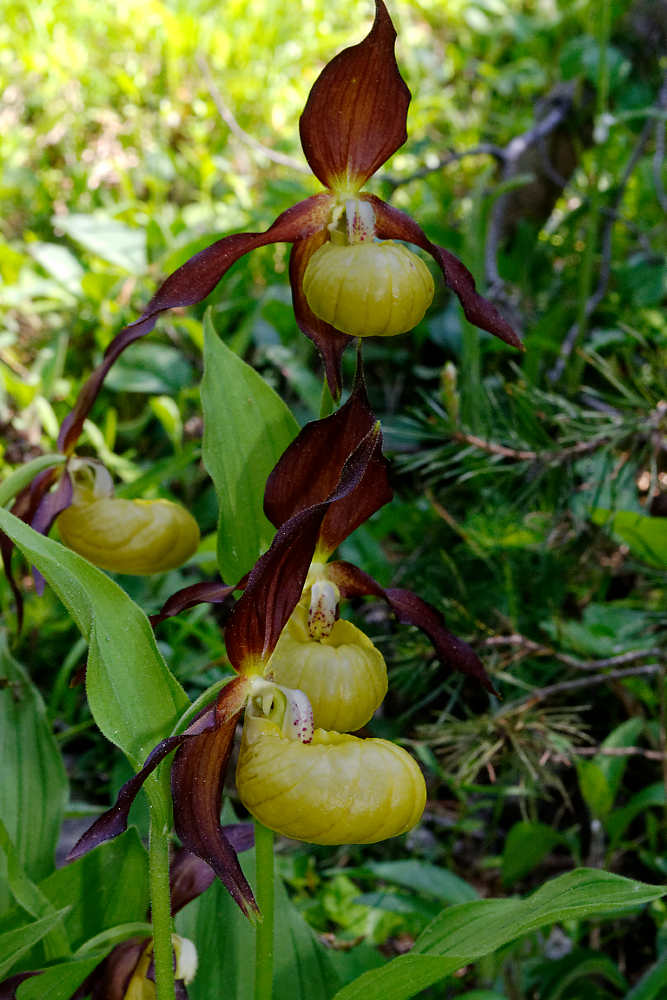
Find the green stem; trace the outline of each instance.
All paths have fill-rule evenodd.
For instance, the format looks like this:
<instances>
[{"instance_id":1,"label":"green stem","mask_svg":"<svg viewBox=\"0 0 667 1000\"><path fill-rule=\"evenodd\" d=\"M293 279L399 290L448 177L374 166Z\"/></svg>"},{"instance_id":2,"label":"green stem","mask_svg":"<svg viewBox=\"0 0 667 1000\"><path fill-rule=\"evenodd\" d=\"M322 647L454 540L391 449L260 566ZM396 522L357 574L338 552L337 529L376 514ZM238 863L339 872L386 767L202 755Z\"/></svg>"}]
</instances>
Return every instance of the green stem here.
<instances>
[{"instance_id":1,"label":"green stem","mask_svg":"<svg viewBox=\"0 0 667 1000\"><path fill-rule=\"evenodd\" d=\"M172 942L172 925L169 874L169 811L166 801L165 790L158 777L151 776L144 786L148 794L150 809L149 868L151 903L151 915L153 930L153 950L157 996L157 1000L175 1000Z\"/></svg>"},{"instance_id":2,"label":"green stem","mask_svg":"<svg viewBox=\"0 0 667 1000\"><path fill-rule=\"evenodd\" d=\"M261 913L261 921L256 924L255 1000L271 1000L272 994L273 970L274 926L274 836L272 831L255 821L256 886L257 900Z\"/></svg>"}]
</instances>

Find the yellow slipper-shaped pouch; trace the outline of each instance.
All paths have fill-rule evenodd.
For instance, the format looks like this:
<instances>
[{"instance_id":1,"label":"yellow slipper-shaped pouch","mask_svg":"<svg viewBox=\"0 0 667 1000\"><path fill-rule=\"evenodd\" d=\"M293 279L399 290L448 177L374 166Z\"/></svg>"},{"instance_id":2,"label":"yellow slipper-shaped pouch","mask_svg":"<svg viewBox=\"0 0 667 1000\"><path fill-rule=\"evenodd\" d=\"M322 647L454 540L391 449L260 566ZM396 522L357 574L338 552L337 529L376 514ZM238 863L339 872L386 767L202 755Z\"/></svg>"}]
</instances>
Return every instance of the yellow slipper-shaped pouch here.
<instances>
[{"instance_id":1,"label":"yellow slipper-shaped pouch","mask_svg":"<svg viewBox=\"0 0 667 1000\"><path fill-rule=\"evenodd\" d=\"M98 567L115 572L137 575L147 575L175 568L183 564L197 549L200 535L197 523L187 510L175 503L165 500L127 500L110 496L98 497L91 491L77 488L74 501L59 517L56 521L62 542Z\"/></svg>"},{"instance_id":2,"label":"yellow slipper-shaped pouch","mask_svg":"<svg viewBox=\"0 0 667 1000\"><path fill-rule=\"evenodd\" d=\"M383 700L387 690L387 672L384 659L368 637L351 623L340 619L334 623L329 633L318 641L312 638L308 626L308 610L300 605L295 610L282 633L269 664L267 678L287 687L301 690L306 694L312 706L315 725L323 729L344 732L355 731L367 723Z\"/></svg>"},{"instance_id":3,"label":"yellow slipper-shaped pouch","mask_svg":"<svg viewBox=\"0 0 667 1000\"><path fill-rule=\"evenodd\" d=\"M407 832L416 824L422 815L426 799L425 783L418 765L406 751L391 742L379 739L360 739L350 735L316 729L309 744L284 736L277 722L247 713L236 775L239 794L244 805L264 825L283 835L311 843L327 845L374 843Z\"/></svg>"}]
</instances>

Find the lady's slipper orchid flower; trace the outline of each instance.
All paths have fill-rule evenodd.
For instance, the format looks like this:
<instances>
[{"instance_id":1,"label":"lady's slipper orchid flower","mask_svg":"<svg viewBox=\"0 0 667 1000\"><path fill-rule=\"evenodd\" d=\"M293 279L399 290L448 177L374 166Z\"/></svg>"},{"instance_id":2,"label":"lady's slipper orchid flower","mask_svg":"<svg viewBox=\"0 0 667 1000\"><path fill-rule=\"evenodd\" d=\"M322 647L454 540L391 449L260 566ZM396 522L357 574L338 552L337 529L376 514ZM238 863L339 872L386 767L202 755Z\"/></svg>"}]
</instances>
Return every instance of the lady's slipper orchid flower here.
<instances>
[{"instance_id":1,"label":"lady's slipper orchid flower","mask_svg":"<svg viewBox=\"0 0 667 1000\"><path fill-rule=\"evenodd\" d=\"M329 497L288 519L279 529L269 550L260 558L249 575L243 593L230 615L225 636L228 657L237 674L224 688L213 705L203 711L184 732L164 738L150 754L141 770L121 788L115 805L98 819L69 853L71 860L126 830L130 806L147 776L173 751L177 750L171 769L175 829L184 847L211 866L245 914L252 917L257 911L252 892L239 865L234 850L219 823L222 783L231 751L236 724L247 701L266 689L265 671L279 637L302 594L322 523L329 509L355 491L366 476L376 454L379 429L374 425L366 436L351 450ZM312 712L306 697L298 692L289 692L294 737L302 743L312 731Z\"/></svg>"},{"instance_id":2,"label":"lady's slipper orchid flower","mask_svg":"<svg viewBox=\"0 0 667 1000\"><path fill-rule=\"evenodd\" d=\"M340 396L340 358L352 335L389 335L409 329L421 318L433 295L432 277L421 260L401 244L376 242L397 240L412 243L432 256L450 289L457 295L469 321L517 348L523 346L511 326L488 300L476 291L473 276L451 252L432 243L412 218L360 189L407 139L406 124L410 93L398 70L394 53L396 33L383 0L376 0L375 22L365 40L339 53L324 69L312 87L300 120L300 138L309 165L326 190L294 205L278 217L266 232L234 234L221 239L191 258L167 278L150 301L140 318L120 332L108 347L102 364L82 391L82 400L94 391L118 356L129 344L151 331L161 312L202 302L236 261L251 250L274 243L291 243L290 278L295 316L300 329L316 344L324 362L327 377L334 399ZM67 452L69 427L65 425L62 443Z\"/></svg>"},{"instance_id":3,"label":"lady's slipper orchid flower","mask_svg":"<svg viewBox=\"0 0 667 1000\"><path fill-rule=\"evenodd\" d=\"M307 579L305 599L312 603L316 584L321 587L325 582L342 598L371 595L385 600L401 623L418 626L429 638L444 666L473 676L490 691L494 690L482 664L472 648L449 631L440 612L409 590L383 587L366 573L349 563L341 561L327 562L338 545L392 497L380 444L359 487L351 494L332 504L322 523L312 565ZM345 458L368 433L375 420L367 399L362 373L359 367L354 389L346 404L329 417L306 424L278 461L267 481L264 504L265 513L276 527L308 505L316 504L330 492Z\"/></svg>"},{"instance_id":4,"label":"lady's slipper orchid flower","mask_svg":"<svg viewBox=\"0 0 667 1000\"><path fill-rule=\"evenodd\" d=\"M95 463L75 459L69 463L73 481L72 503L58 516L56 523L63 543L100 568L119 573L142 575L164 572L182 565L197 549L200 538L198 523L185 508L169 500L128 500L114 497L112 480L106 469Z\"/></svg>"},{"instance_id":5,"label":"lady's slipper orchid flower","mask_svg":"<svg viewBox=\"0 0 667 1000\"><path fill-rule=\"evenodd\" d=\"M374 843L409 831L420 820L426 801L426 790L423 776L417 764L407 752L395 744L383 739L360 739L352 735L316 728L307 739L294 739L271 707L263 712L260 699L252 699L247 708L237 769L237 786L242 802L260 822L283 835L312 843L328 845Z\"/></svg>"}]
</instances>

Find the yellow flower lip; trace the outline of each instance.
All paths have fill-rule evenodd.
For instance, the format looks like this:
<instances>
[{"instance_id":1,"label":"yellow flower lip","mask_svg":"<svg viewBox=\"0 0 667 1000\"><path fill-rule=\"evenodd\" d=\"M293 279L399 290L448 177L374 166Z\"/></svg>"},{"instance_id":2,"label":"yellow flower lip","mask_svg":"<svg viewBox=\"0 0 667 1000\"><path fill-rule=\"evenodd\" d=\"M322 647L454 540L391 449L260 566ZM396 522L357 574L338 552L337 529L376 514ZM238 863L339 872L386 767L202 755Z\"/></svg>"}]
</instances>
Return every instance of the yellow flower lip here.
<instances>
[{"instance_id":1,"label":"yellow flower lip","mask_svg":"<svg viewBox=\"0 0 667 1000\"><path fill-rule=\"evenodd\" d=\"M57 525L63 543L98 567L114 572L138 575L148 575L173 569L183 564L197 549L200 536L198 524L186 509L168 500L129 500L108 496L96 497L92 491L76 489L73 504L58 516Z\"/></svg>"},{"instance_id":2,"label":"yellow flower lip","mask_svg":"<svg viewBox=\"0 0 667 1000\"><path fill-rule=\"evenodd\" d=\"M358 738L350 735L316 729L311 744L305 744L282 737L278 725L268 719L246 717L237 770L237 787L243 804L263 824L283 835L307 842L326 845L374 843L407 832L419 821L425 805L426 791L423 776L417 764L405 750L387 740Z\"/></svg>"},{"instance_id":3,"label":"yellow flower lip","mask_svg":"<svg viewBox=\"0 0 667 1000\"><path fill-rule=\"evenodd\" d=\"M358 730L368 722L383 700L387 690L387 672L384 659L368 637L351 623L343 619L336 621L328 635L318 641L312 639L308 629L306 608L298 606L283 632L269 663L267 676L279 684L303 691L311 702L315 725L324 729L350 732Z\"/></svg>"},{"instance_id":4,"label":"yellow flower lip","mask_svg":"<svg viewBox=\"0 0 667 1000\"><path fill-rule=\"evenodd\" d=\"M303 279L303 289L309 307L316 316L340 331L352 336L392 336L407 332L420 322L433 299L434 283L430 271L421 259L401 243L388 240L380 242L365 241L353 244L325 243L311 255Z\"/></svg>"}]
</instances>

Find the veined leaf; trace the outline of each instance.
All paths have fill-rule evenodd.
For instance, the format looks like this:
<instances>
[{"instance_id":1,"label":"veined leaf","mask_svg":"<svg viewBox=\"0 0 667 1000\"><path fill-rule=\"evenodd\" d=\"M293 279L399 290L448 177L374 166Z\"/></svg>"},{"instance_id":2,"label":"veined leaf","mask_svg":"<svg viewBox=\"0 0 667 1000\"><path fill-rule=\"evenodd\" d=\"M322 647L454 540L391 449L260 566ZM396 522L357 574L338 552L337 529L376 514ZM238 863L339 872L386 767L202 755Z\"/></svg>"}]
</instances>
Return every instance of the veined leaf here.
<instances>
[{"instance_id":1,"label":"veined leaf","mask_svg":"<svg viewBox=\"0 0 667 1000\"><path fill-rule=\"evenodd\" d=\"M450 907L434 920L418 938L411 953L394 959L382 968L365 973L336 994L334 1000L408 1000L421 990L470 962L494 951L518 937L558 921L583 918L635 907L661 897L667 890L662 887L648 885L595 869L578 869L548 882L526 899L479 900Z\"/></svg>"}]
</instances>

